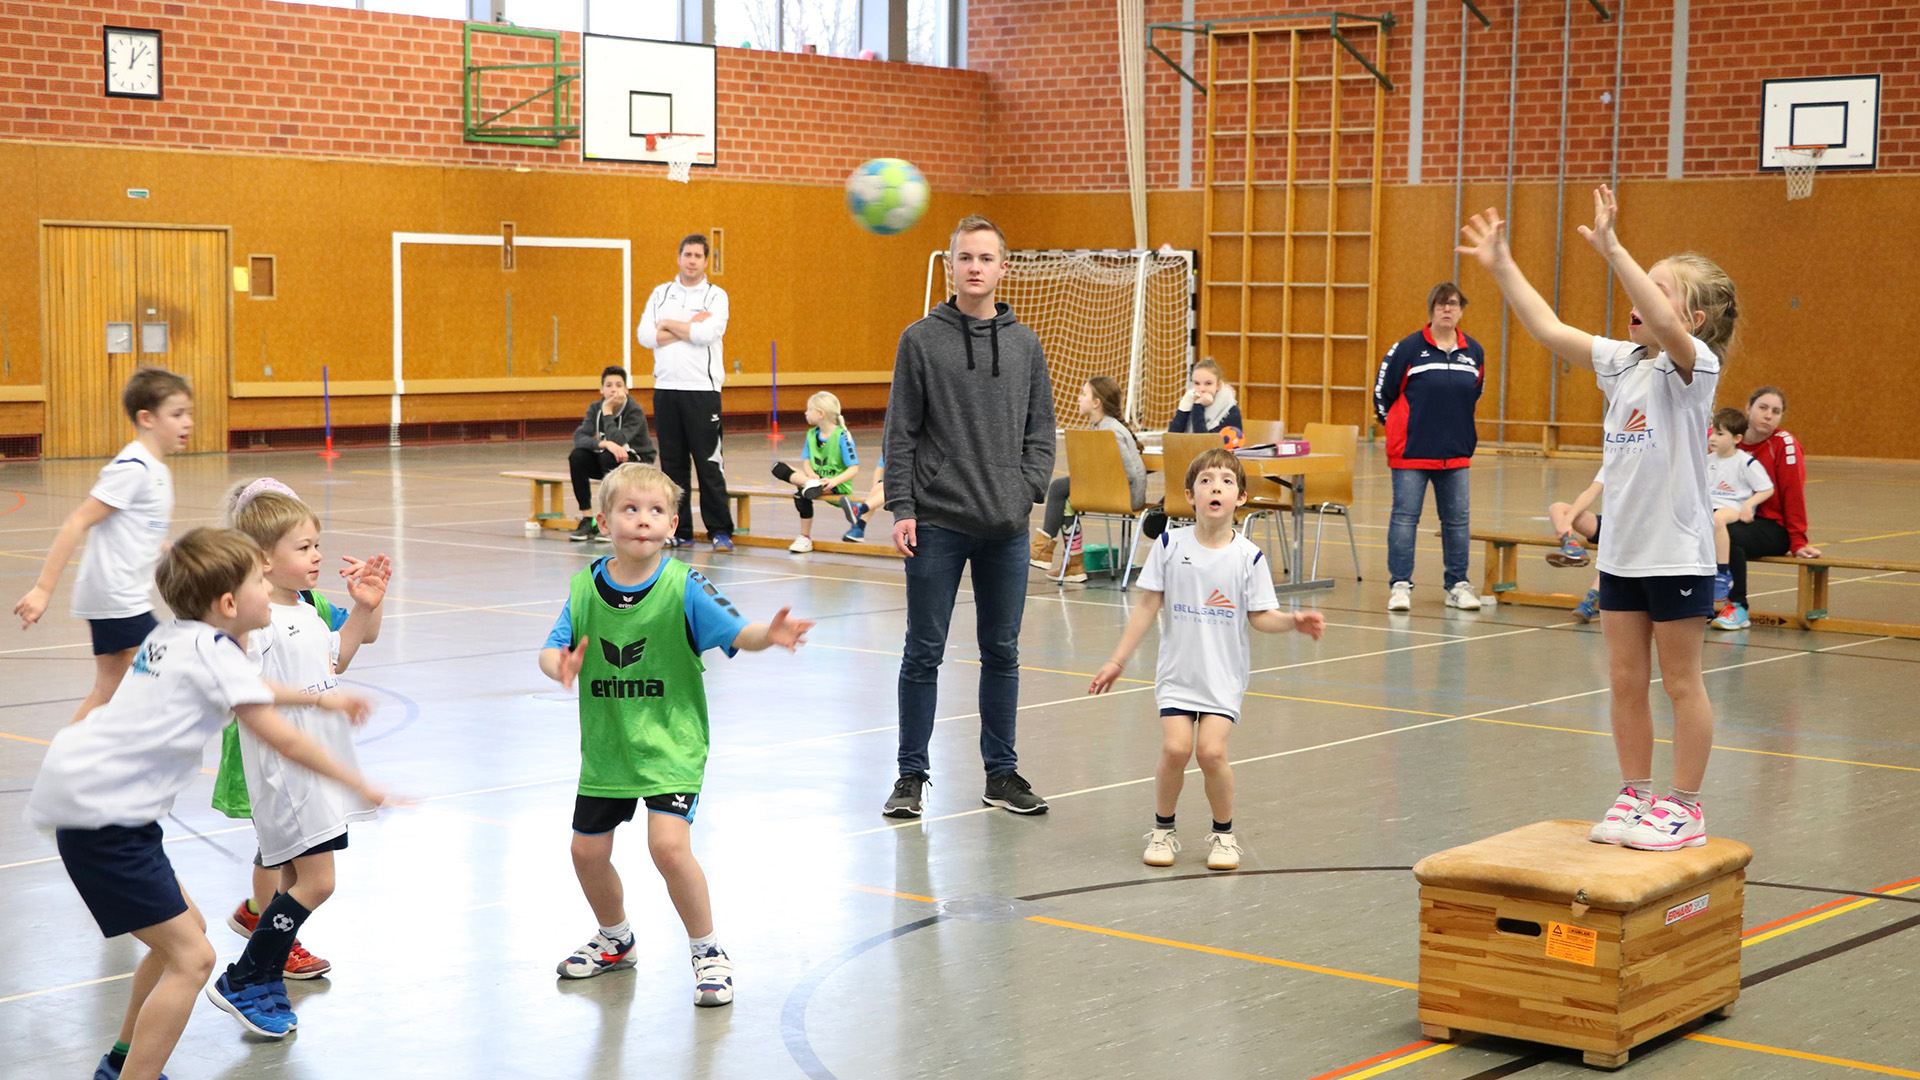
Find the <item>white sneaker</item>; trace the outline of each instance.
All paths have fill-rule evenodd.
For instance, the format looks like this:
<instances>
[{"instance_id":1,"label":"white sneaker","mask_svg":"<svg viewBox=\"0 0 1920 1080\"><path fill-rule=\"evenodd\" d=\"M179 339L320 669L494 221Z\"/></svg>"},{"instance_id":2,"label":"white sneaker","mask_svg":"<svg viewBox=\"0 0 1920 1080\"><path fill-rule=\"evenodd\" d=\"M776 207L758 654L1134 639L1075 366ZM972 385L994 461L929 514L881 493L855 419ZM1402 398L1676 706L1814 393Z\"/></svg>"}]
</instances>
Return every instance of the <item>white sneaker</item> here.
<instances>
[{"instance_id":1,"label":"white sneaker","mask_svg":"<svg viewBox=\"0 0 1920 1080\"><path fill-rule=\"evenodd\" d=\"M691 958L696 981L695 992L695 1004L699 1007L716 1007L730 1004L733 999L733 965L728 955L716 945L708 947L704 954Z\"/></svg>"},{"instance_id":2,"label":"white sneaker","mask_svg":"<svg viewBox=\"0 0 1920 1080\"><path fill-rule=\"evenodd\" d=\"M1408 582L1394 582L1391 587L1387 608L1388 612L1410 612L1412 584Z\"/></svg>"},{"instance_id":3,"label":"white sneaker","mask_svg":"<svg viewBox=\"0 0 1920 1080\"><path fill-rule=\"evenodd\" d=\"M1706 844L1706 834L1703 807L1697 804L1691 805L1667 796L1654 801L1651 809L1626 831L1624 842L1628 848L1651 851L1669 851Z\"/></svg>"},{"instance_id":4,"label":"white sneaker","mask_svg":"<svg viewBox=\"0 0 1920 1080\"><path fill-rule=\"evenodd\" d=\"M557 974L565 978L574 979L588 978L609 972L634 967L634 961L630 955L636 944L636 937L630 933L624 940L616 941L597 931L590 941L561 962L556 968Z\"/></svg>"},{"instance_id":5,"label":"white sneaker","mask_svg":"<svg viewBox=\"0 0 1920 1080\"><path fill-rule=\"evenodd\" d=\"M1627 831L1647 813L1652 804L1651 796L1628 786L1622 786L1615 802L1601 821L1595 824L1589 834L1590 842L1618 845L1624 843Z\"/></svg>"},{"instance_id":6,"label":"white sneaker","mask_svg":"<svg viewBox=\"0 0 1920 1080\"><path fill-rule=\"evenodd\" d=\"M1207 865L1210 870L1222 871L1238 869L1241 851L1232 833L1210 833L1210 848L1207 861Z\"/></svg>"},{"instance_id":7,"label":"white sneaker","mask_svg":"<svg viewBox=\"0 0 1920 1080\"><path fill-rule=\"evenodd\" d=\"M806 536L799 536L788 547L789 552L794 553L810 553L813 549L813 543L810 537Z\"/></svg>"},{"instance_id":8,"label":"white sneaker","mask_svg":"<svg viewBox=\"0 0 1920 1080\"><path fill-rule=\"evenodd\" d=\"M1463 610L1480 610L1482 606L1481 602L1470 583L1465 581L1461 581L1454 584L1448 591L1446 599L1447 606Z\"/></svg>"},{"instance_id":9,"label":"white sneaker","mask_svg":"<svg viewBox=\"0 0 1920 1080\"><path fill-rule=\"evenodd\" d=\"M1154 828L1144 836L1148 842L1142 860L1147 866L1164 867L1174 865L1175 855L1182 847L1173 829L1164 829Z\"/></svg>"}]
</instances>

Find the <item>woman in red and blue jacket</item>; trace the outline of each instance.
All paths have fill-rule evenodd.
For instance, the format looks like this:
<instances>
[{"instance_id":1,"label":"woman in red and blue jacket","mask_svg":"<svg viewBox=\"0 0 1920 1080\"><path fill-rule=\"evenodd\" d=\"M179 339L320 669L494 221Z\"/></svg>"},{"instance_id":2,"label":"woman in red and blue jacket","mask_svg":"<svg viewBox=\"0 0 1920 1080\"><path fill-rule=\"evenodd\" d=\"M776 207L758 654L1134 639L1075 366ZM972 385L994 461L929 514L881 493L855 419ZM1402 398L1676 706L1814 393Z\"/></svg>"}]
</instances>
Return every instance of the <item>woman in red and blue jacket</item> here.
<instances>
[{"instance_id":1,"label":"woman in red and blue jacket","mask_svg":"<svg viewBox=\"0 0 1920 1080\"><path fill-rule=\"evenodd\" d=\"M1396 343L1385 355L1374 388L1374 408L1386 431L1388 460L1393 476L1393 500L1388 537L1389 611L1409 611L1418 523L1427 485L1431 482L1440 519L1447 605L1461 609L1476 610L1481 605L1467 577L1470 539L1468 467L1478 441L1474 412L1484 384L1485 360L1482 347L1457 329L1467 300L1453 282L1437 284L1428 296L1429 325Z\"/></svg>"}]
</instances>

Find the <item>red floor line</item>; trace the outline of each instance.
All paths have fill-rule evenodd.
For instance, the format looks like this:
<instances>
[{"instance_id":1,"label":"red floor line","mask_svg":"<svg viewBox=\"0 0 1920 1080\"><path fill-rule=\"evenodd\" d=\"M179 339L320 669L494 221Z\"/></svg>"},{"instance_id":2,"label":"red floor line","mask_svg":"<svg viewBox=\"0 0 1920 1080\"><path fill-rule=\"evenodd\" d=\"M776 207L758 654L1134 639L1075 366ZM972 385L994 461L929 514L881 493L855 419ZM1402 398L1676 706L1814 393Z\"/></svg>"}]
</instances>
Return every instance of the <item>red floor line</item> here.
<instances>
[{"instance_id":1,"label":"red floor line","mask_svg":"<svg viewBox=\"0 0 1920 1080\"><path fill-rule=\"evenodd\" d=\"M1863 898L1851 896L1833 900L1760 926L1749 928L1741 934L1743 938L1755 935L1802 918ZM1920 877L1915 877L1874 888L1869 892L1884 893L1910 885L1920 881Z\"/></svg>"},{"instance_id":2,"label":"red floor line","mask_svg":"<svg viewBox=\"0 0 1920 1080\"><path fill-rule=\"evenodd\" d=\"M1308 1080L1331 1080L1392 1058L1436 1044L1429 1040L1424 1039L1396 1049L1308 1078Z\"/></svg>"},{"instance_id":3,"label":"red floor line","mask_svg":"<svg viewBox=\"0 0 1920 1080\"><path fill-rule=\"evenodd\" d=\"M0 510L0 515L11 513L23 507L26 500L25 499L24 493L14 492L16 499L16 503L12 506L4 510Z\"/></svg>"}]
</instances>

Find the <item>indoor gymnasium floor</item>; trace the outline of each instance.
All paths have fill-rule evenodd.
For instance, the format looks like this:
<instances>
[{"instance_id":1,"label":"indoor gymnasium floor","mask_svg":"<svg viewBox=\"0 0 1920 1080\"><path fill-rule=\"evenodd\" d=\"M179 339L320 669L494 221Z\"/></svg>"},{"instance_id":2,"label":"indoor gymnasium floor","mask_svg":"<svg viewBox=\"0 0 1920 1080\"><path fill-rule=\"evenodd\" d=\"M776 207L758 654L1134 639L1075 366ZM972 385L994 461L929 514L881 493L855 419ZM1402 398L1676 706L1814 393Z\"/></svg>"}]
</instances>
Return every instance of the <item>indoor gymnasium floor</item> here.
<instances>
[{"instance_id":1,"label":"indoor gymnasium floor","mask_svg":"<svg viewBox=\"0 0 1920 1080\"><path fill-rule=\"evenodd\" d=\"M381 704L360 742L366 771L419 803L354 831L336 895L302 934L334 974L291 988L302 1029L283 1043L257 1043L202 999L168 1070L175 1079L495 1077L1277 1077L1589 1077L1576 1054L1498 1040L1423 1046L1415 1019L1417 887L1407 867L1424 855L1540 819L1597 815L1613 792L1604 653L1598 631L1554 610L1505 606L1470 614L1442 608L1431 506L1423 527L1414 613L1384 613L1387 478L1378 446L1363 448L1356 515L1367 580L1356 587L1337 520L1325 556L1339 587L1309 598L1330 620L1323 640L1256 635L1249 714L1233 738L1243 870L1211 876L1204 868L1205 803L1195 774L1181 802L1187 849L1168 871L1140 864L1159 729L1150 694L1151 640L1113 697L1085 697L1090 676L1119 637L1130 597L1100 580L1062 590L1033 576L1022 641L1021 770L1054 806L1033 820L980 806L971 619L963 602L955 619L926 819L898 824L878 814L894 774L894 692L905 600L897 561L752 549L692 556L751 619L785 606L819 621L803 651L708 658L714 748L695 833L724 943L738 962L735 1006L694 1010L683 935L639 841L629 832L616 848L640 942L637 969L578 983L558 982L552 968L594 929L566 855L577 748L574 704L538 673L534 658L574 574L598 548L521 535L526 491L500 469L561 467L564 442L348 451L328 468L309 452L176 458L176 528L211 522L229 482L266 473L290 482L322 513L329 554L390 553L396 566L385 631L346 678ZM1758 629L1710 637L1705 662L1719 725L1707 793L1711 829L1752 844L1743 993L1735 1016L1635 1053L1635 1077L1798 1078L1920 1074L1913 980L1920 972L1919 641ZM0 680L0 1076L83 1078L113 1038L139 948L128 938L102 942L45 837L22 825L18 811L43 750L91 679L82 626L65 615L69 573L44 625L3 638ZM1817 541L1849 554L1914 559L1920 478L1910 466L1815 463L1809 492ZM243 944L222 922L246 888L251 831L209 810L210 775L178 799L167 848L225 963ZM4 465L4 596L24 592L59 520L89 488L97 461ZM1594 462L1482 454L1473 469L1476 526L1543 531L1543 504L1581 491ZM1887 576L1834 587L1846 615L1911 619L1920 580ZM754 483L765 477L769 443L735 435L731 472ZM1584 571L1550 571L1535 552L1522 570L1529 587L1579 591ZM1764 606L1790 606L1793 578L1767 567L1754 581ZM755 521L765 532L791 529L792 509L762 502Z\"/></svg>"}]
</instances>

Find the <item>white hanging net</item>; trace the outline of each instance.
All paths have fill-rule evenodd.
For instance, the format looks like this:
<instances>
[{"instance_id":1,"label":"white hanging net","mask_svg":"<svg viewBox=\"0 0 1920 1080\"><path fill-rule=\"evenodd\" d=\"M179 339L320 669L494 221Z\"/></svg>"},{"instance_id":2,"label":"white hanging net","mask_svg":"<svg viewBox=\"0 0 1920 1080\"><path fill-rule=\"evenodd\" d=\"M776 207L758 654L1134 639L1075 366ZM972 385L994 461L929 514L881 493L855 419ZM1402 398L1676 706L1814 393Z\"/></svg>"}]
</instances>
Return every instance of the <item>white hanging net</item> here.
<instances>
[{"instance_id":1,"label":"white hanging net","mask_svg":"<svg viewBox=\"0 0 1920 1080\"><path fill-rule=\"evenodd\" d=\"M1158 250L1013 251L996 296L1039 336L1047 357L1058 423L1064 427L1082 427L1072 406L1082 383L1096 375L1109 375L1121 384L1129 420L1144 430L1164 428L1184 392L1193 358L1194 278L1190 251ZM944 251L932 253L925 306L928 311L954 293Z\"/></svg>"},{"instance_id":2,"label":"white hanging net","mask_svg":"<svg viewBox=\"0 0 1920 1080\"><path fill-rule=\"evenodd\" d=\"M1791 201L1808 197L1811 193L1819 163L1827 147L1823 145L1777 147L1776 152L1786 176L1788 190L1787 199Z\"/></svg>"},{"instance_id":3,"label":"white hanging net","mask_svg":"<svg viewBox=\"0 0 1920 1080\"><path fill-rule=\"evenodd\" d=\"M685 184L690 182L692 166L696 159L701 138L691 135L666 135L657 137L658 151L666 156L669 180Z\"/></svg>"}]
</instances>

